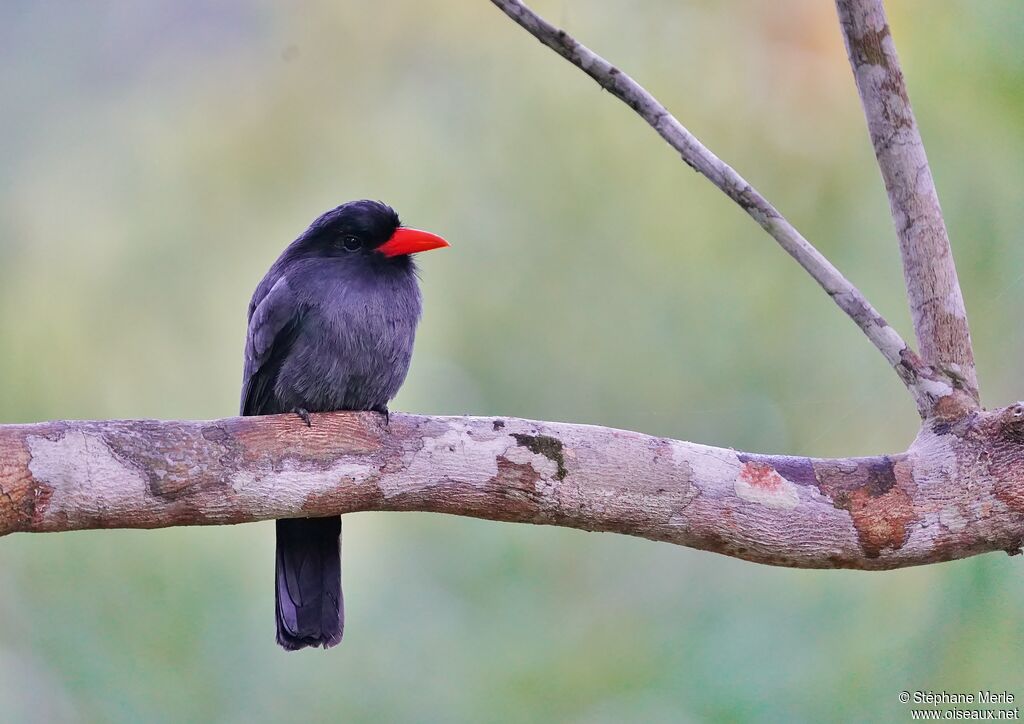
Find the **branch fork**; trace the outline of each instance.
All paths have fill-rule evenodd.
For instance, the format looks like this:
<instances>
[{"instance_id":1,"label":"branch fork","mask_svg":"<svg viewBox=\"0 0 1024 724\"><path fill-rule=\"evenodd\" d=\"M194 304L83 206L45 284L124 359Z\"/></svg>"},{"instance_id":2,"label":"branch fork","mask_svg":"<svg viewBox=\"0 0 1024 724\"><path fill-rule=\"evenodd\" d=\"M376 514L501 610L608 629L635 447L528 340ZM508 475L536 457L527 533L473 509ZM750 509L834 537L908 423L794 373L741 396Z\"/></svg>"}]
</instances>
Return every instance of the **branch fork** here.
<instances>
[{"instance_id":1,"label":"branch fork","mask_svg":"<svg viewBox=\"0 0 1024 724\"><path fill-rule=\"evenodd\" d=\"M491 0L501 10L534 37L587 74L611 94L628 105L680 154L683 161L707 178L757 222L813 278L864 333L906 384L922 417L978 408L978 390L965 312L949 244L924 151L908 101L903 77L889 35L881 0L837 0L842 26L872 135L891 140L878 155L897 222L915 328L922 352L919 356L854 285L845 278L766 198L737 172L708 149L639 83L560 29L547 22L519 0ZM872 63L881 57L886 61L879 74Z\"/></svg>"}]
</instances>

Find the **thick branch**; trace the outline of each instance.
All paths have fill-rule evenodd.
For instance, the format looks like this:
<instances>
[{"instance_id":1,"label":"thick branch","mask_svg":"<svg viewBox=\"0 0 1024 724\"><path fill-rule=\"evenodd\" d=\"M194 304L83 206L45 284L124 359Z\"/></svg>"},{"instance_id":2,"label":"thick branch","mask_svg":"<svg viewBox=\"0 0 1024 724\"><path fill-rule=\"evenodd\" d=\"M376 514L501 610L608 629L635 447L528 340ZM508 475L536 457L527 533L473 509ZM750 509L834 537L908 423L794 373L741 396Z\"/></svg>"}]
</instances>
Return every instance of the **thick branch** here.
<instances>
[{"instance_id":1,"label":"thick branch","mask_svg":"<svg viewBox=\"0 0 1024 724\"><path fill-rule=\"evenodd\" d=\"M503 521L556 525L595 531L611 531L713 551L763 563L796 567L885 569L947 560L999 549L1016 551L1024 538L1024 407L1019 405L990 413L977 413L958 423L930 424L906 453L871 458L825 459L750 454L600 427L500 418L393 416L388 428L374 412L315 415L310 429L293 415L198 422L158 421L55 422L32 425L0 425L0 534L106 528L137 528L236 523L286 517L321 516L358 511L431 511Z\"/></svg>"},{"instance_id":2,"label":"thick branch","mask_svg":"<svg viewBox=\"0 0 1024 724\"><path fill-rule=\"evenodd\" d=\"M923 362L856 288L755 189L733 169L702 144L646 90L626 74L581 44L564 31L554 27L517 0L491 0L506 14L545 45L582 70L607 91L624 102L659 133L681 156L683 161L707 178L745 211L800 264L859 327L893 367L910 390L923 417L930 413L939 401L950 397L955 391L949 382Z\"/></svg>"},{"instance_id":3,"label":"thick branch","mask_svg":"<svg viewBox=\"0 0 1024 724\"><path fill-rule=\"evenodd\" d=\"M888 194L892 215L899 238L906 286L915 331L921 355L925 363L941 370L977 402L979 394L967 317L948 236L922 140L911 107L895 47L886 18L882 0L836 0L842 30L878 162Z\"/></svg>"}]
</instances>

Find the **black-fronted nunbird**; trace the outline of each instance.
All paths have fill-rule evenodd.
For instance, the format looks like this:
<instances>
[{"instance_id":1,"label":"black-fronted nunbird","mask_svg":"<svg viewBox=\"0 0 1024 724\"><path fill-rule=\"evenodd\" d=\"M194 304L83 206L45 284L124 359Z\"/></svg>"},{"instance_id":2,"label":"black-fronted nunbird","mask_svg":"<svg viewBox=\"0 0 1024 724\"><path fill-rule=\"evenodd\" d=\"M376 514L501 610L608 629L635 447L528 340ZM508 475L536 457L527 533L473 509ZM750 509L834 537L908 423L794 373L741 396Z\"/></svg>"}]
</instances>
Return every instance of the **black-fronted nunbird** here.
<instances>
[{"instance_id":1,"label":"black-fronted nunbird","mask_svg":"<svg viewBox=\"0 0 1024 724\"><path fill-rule=\"evenodd\" d=\"M344 204L318 217L307 230L286 248L257 287L250 304L241 405L242 415L262 415L295 411L309 424L309 413L344 410L373 410L384 413L406 377L422 304L412 254L449 245L437 235L401 226L398 215L384 203L362 200ZM341 516L325 518L301 518L276 521L276 612L278 644L287 649L336 645L342 638L344 623L340 557Z\"/></svg>"}]
</instances>

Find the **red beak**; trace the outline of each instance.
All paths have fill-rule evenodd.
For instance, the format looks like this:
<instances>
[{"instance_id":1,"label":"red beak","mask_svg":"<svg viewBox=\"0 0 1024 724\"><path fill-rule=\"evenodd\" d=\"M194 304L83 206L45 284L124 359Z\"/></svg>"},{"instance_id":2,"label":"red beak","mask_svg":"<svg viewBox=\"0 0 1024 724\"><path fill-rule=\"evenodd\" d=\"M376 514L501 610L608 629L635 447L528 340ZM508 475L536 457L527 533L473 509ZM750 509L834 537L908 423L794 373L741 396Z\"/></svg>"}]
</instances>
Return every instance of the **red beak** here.
<instances>
[{"instance_id":1,"label":"red beak","mask_svg":"<svg viewBox=\"0 0 1024 724\"><path fill-rule=\"evenodd\" d=\"M400 226L393 234L388 241L378 247L377 251L388 257L392 257L411 254L449 246L448 242L439 236L425 231Z\"/></svg>"}]
</instances>

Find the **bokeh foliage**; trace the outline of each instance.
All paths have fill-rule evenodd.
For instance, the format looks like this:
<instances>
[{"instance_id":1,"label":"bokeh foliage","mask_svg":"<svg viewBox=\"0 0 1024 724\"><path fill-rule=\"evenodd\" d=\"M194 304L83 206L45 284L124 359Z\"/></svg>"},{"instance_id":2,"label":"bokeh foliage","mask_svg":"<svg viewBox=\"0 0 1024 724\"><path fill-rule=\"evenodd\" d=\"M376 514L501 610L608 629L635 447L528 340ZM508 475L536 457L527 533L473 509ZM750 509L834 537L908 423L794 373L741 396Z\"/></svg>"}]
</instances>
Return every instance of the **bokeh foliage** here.
<instances>
[{"instance_id":1,"label":"bokeh foliage","mask_svg":"<svg viewBox=\"0 0 1024 724\"><path fill-rule=\"evenodd\" d=\"M454 248L421 259L426 308L410 379L392 409L434 413L502 414L609 425L748 450L821 455L868 454L902 449L916 432L913 404L883 360L800 269L727 200L688 168L631 112L522 32L487 2L392 2L152 0L141 4L6 1L0 10L0 415L5 422L108 417L214 418L236 412L246 303L255 283L283 246L320 212L351 197L384 198L411 224L443 233ZM272 643L273 526L12 536L0 542L0 719L19 721L739 721L906 720L899 690L1015 689L1024 679L1024 580L1019 561L1000 555L886 574L779 570L624 537L411 514L361 514L346 517L344 564L349 623L344 646L330 653L283 654ZM545 0L535 6L647 85L704 141L751 180L911 339L894 234L830 3L820 0L605 3ZM992 406L1019 398L1024 271L1023 5L1016 0L911 1L889 11L949 225L971 321L985 401Z\"/></svg>"}]
</instances>

